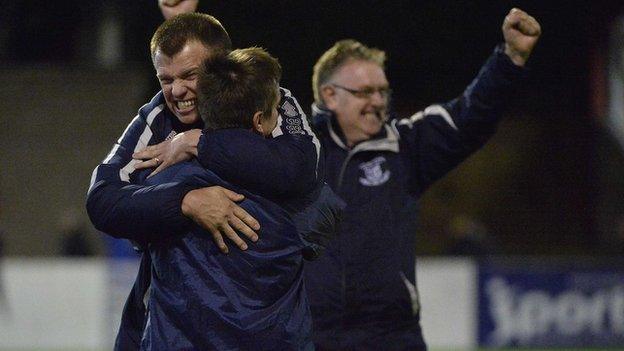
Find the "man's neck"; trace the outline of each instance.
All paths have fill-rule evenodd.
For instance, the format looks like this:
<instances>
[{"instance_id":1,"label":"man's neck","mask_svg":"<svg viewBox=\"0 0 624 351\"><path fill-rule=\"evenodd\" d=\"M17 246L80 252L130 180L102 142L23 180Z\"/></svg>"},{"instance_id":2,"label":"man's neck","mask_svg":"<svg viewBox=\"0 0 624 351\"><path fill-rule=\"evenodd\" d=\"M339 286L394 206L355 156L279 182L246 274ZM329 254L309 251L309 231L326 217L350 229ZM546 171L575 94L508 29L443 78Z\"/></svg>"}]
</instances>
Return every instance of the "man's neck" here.
<instances>
[{"instance_id":1,"label":"man's neck","mask_svg":"<svg viewBox=\"0 0 624 351\"><path fill-rule=\"evenodd\" d=\"M348 148L351 149L356 145L361 142L368 140L370 137L360 134L356 132L345 130L341 124L340 126L340 121L336 119L336 124L340 131L340 135Z\"/></svg>"}]
</instances>

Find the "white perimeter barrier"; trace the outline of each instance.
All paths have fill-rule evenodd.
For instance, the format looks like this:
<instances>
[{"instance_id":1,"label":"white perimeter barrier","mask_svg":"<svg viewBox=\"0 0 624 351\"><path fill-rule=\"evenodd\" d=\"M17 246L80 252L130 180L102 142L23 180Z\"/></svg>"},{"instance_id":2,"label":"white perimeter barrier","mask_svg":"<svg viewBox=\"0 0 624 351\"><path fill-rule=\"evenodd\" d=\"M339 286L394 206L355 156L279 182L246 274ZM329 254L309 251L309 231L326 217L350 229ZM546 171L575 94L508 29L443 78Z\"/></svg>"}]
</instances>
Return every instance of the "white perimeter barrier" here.
<instances>
[{"instance_id":1,"label":"white perimeter barrier","mask_svg":"<svg viewBox=\"0 0 624 351\"><path fill-rule=\"evenodd\" d=\"M11 259L3 259L0 264L0 349L13 349L100 350L111 349L124 301L131 287L138 263L134 261L109 261L102 259ZM428 258L417 261L417 276L422 308L422 322L426 340L431 348L463 348L475 345L475 334L476 268L471 260Z\"/></svg>"},{"instance_id":2,"label":"white perimeter barrier","mask_svg":"<svg viewBox=\"0 0 624 351\"><path fill-rule=\"evenodd\" d=\"M417 280L421 302L421 324L426 342L430 348L453 349L473 349L477 343L477 266L471 259L433 258L418 259L416 267L417 273Z\"/></svg>"}]
</instances>

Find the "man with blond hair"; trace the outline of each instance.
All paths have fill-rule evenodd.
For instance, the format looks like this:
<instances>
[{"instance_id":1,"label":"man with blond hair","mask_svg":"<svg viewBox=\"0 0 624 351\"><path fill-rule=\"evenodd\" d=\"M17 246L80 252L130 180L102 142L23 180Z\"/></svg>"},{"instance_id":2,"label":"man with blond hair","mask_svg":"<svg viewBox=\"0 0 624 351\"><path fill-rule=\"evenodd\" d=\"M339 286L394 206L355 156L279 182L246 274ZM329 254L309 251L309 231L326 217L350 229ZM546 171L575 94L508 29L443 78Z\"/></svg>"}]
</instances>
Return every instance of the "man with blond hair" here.
<instances>
[{"instance_id":1,"label":"man with blond hair","mask_svg":"<svg viewBox=\"0 0 624 351\"><path fill-rule=\"evenodd\" d=\"M494 132L508 101L513 98L518 84L525 72L523 67L540 35L540 27L536 20L519 9L512 9L505 19L502 27L505 43L497 47L474 80L458 98L444 104L432 105L408 118L391 118L388 113L390 87L384 71L386 57L383 51L368 47L354 40L341 40L322 55L314 67L313 84L315 103L313 110L314 123L326 156L326 181L347 204L339 233L329 245L326 254L306 266L306 280L314 324L314 340L318 350L426 350L420 326L420 306L415 274L415 234L418 199L428 187L482 146Z\"/></svg>"}]
</instances>

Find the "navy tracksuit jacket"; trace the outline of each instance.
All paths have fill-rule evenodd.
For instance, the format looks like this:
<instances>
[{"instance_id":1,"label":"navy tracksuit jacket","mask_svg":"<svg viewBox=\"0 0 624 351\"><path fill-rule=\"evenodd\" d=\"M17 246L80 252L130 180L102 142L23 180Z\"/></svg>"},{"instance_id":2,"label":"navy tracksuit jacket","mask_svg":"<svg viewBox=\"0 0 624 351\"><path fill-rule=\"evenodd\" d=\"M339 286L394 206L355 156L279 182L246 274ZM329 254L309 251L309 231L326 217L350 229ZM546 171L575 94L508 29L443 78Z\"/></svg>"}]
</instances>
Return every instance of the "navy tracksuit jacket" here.
<instances>
[{"instance_id":1,"label":"navy tracksuit jacket","mask_svg":"<svg viewBox=\"0 0 624 351\"><path fill-rule=\"evenodd\" d=\"M325 180L347 204L336 238L330 242L325 253L318 259L306 265L306 283L313 316L315 345L320 349L351 350L425 350L420 324L420 306L415 274L415 236L419 198L426 189L483 145L494 132L503 110L526 70L514 65L499 46L484 65L476 78L459 97L445 104L430 106L408 118L390 120L374 138L348 148L339 127L330 112L314 107L314 123L326 157Z\"/></svg>"},{"instance_id":2,"label":"navy tracksuit jacket","mask_svg":"<svg viewBox=\"0 0 624 351\"><path fill-rule=\"evenodd\" d=\"M260 222L259 241L250 245L247 251L233 250L227 255L221 253L208 232L194 225L185 232L153 240L148 246L152 264L151 286L148 301L148 315L141 346L141 350L313 350L311 335L311 318L303 282L303 262L302 251L305 246L289 213L275 203L225 182L193 161L175 165L148 179L146 184L159 184L181 181L200 187L219 185L245 195L245 199L239 205Z\"/></svg>"}]
</instances>

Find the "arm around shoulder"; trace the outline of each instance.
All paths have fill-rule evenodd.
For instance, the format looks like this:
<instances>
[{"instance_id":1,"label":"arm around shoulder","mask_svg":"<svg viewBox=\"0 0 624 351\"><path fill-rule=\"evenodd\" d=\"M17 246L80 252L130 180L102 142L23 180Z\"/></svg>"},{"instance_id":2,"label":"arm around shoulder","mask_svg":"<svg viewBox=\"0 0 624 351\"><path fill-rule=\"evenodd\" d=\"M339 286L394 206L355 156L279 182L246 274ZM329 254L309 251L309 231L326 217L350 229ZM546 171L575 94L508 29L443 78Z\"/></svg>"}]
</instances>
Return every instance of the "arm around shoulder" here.
<instances>
[{"instance_id":1,"label":"arm around shoulder","mask_svg":"<svg viewBox=\"0 0 624 351\"><path fill-rule=\"evenodd\" d=\"M227 129L208 132L202 135L199 142L197 152L200 163L227 181L234 183L254 193L271 198L304 194L314 189L320 177L319 171L320 143L310 127L305 114L296 100L288 90L280 88L281 100L278 108L279 114L278 124L272 134L272 138L264 138L247 130L239 129Z\"/></svg>"}]
</instances>

